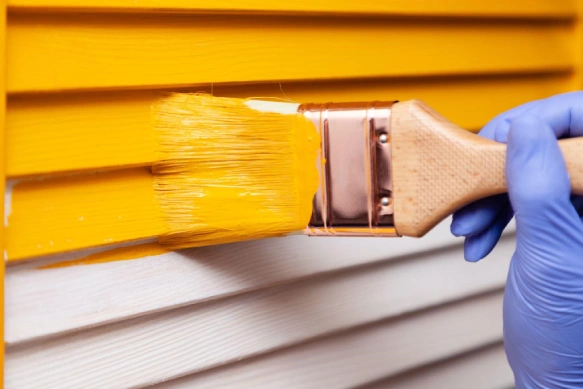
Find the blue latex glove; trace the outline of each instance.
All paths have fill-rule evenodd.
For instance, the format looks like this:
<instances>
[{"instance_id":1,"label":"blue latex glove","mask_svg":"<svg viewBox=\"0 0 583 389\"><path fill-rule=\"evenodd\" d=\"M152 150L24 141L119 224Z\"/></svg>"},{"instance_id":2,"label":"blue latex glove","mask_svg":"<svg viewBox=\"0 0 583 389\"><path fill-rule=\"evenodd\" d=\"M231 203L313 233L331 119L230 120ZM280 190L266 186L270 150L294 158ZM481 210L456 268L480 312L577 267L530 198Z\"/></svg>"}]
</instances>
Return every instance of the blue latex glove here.
<instances>
[{"instance_id":1,"label":"blue latex glove","mask_svg":"<svg viewBox=\"0 0 583 389\"><path fill-rule=\"evenodd\" d=\"M572 198L569 179L564 160L557 143L557 138L583 136L583 93L579 92L556 96L524 105L496 117L479 134L508 144L506 170L509 194L488 198L465 207L456 213L451 228L454 235L466 236L465 255L467 260L476 261L487 255L496 244L504 228L515 213L517 226L517 246L511 262L504 299L504 339L507 356L514 373L517 388L583 388L583 224L579 211L583 203L582 198Z\"/></svg>"}]
</instances>

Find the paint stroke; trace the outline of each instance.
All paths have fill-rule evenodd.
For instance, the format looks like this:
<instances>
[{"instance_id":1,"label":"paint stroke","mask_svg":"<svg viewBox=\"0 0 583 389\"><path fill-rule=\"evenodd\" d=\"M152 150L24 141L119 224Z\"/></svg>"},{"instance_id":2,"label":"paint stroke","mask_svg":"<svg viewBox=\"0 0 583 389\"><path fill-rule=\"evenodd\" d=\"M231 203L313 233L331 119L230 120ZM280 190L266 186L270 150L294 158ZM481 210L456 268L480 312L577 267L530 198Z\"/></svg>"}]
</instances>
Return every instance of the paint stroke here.
<instances>
[{"instance_id":1,"label":"paint stroke","mask_svg":"<svg viewBox=\"0 0 583 389\"><path fill-rule=\"evenodd\" d=\"M159 208L154 196L153 179L149 169L129 169L127 170L34 180L19 183L12 188L12 212L8 218L8 225L6 229L6 248L8 261L20 260L35 257L140 240L158 236L163 229Z\"/></svg>"},{"instance_id":2,"label":"paint stroke","mask_svg":"<svg viewBox=\"0 0 583 389\"><path fill-rule=\"evenodd\" d=\"M49 269L83 265L91 265L101 263L107 263L111 262L132 260L142 258L164 254L169 251L157 243L149 243L145 244L116 248L111 250L103 251L78 259L54 263L38 267L38 269Z\"/></svg>"}]
</instances>

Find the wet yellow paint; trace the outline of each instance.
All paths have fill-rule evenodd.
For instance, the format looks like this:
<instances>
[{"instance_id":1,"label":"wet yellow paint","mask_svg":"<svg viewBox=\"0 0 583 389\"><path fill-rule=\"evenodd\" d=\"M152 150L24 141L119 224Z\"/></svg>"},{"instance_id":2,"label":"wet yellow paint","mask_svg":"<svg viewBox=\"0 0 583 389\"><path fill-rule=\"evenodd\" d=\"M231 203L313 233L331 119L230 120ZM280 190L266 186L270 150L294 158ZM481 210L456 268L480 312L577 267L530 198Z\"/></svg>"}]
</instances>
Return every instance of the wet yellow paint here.
<instances>
[{"instance_id":1,"label":"wet yellow paint","mask_svg":"<svg viewBox=\"0 0 583 389\"><path fill-rule=\"evenodd\" d=\"M160 242L170 249L216 244L281 235L303 229L310 221L312 200L318 185L316 162L320 141L314 125L301 115L260 112L247 107L242 99L218 98L205 95L174 94L160 100L153 110L153 129L157 163L151 168L139 168L23 181L13 187L11 213L8 219L6 252L9 261L82 249L158 237Z\"/></svg>"},{"instance_id":2,"label":"wet yellow paint","mask_svg":"<svg viewBox=\"0 0 583 389\"><path fill-rule=\"evenodd\" d=\"M165 248L158 243L149 243L132 246L118 248L93 254L79 259L55 263L39 267L39 269L48 269L82 265L87 265L119 261L123 261L159 255L169 252Z\"/></svg>"},{"instance_id":3,"label":"wet yellow paint","mask_svg":"<svg viewBox=\"0 0 583 389\"><path fill-rule=\"evenodd\" d=\"M156 236L163 230L160 210L154 196L153 184L154 180L149 169L132 169L121 171L96 173L83 175L28 181L17 184L13 189L11 210L6 231L6 249L8 260L17 260L36 256L45 255L142 239Z\"/></svg>"},{"instance_id":4,"label":"wet yellow paint","mask_svg":"<svg viewBox=\"0 0 583 389\"><path fill-rule=\"evenodd\" d=\"M173 248L179 248L224 243L242 240L283 235L303 228L308 224L312 210L312 200L318 188L316 161L320 144L319 136L313 124L301 115L257 111L248 107L243 100L192 94L174 94L161 101L155 110L157 114L155 132L159 149L158 162L154 166L156 193L161 205L168 229L160 238L160 242Z\"/></svg>"}]
</instances>

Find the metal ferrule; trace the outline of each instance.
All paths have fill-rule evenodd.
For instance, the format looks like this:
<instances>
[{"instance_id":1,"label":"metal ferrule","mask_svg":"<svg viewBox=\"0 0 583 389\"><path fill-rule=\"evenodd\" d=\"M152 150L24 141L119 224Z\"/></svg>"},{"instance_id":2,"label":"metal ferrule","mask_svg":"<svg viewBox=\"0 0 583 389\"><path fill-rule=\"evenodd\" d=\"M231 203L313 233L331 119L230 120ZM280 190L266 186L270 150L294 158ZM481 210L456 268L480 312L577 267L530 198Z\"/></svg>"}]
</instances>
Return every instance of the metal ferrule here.
<instances>
[{"instance_id":1,"label":"metal ferrule","mask_svg":"<svg viewBox=\"0 0 583 389\"><path fill-rule=\"evenodd\" d=\"M313 201L313 213L309 224L304 232L308 235L321 236L398 236L394 227L391 168L391 135L390 130L392 102L379 102L375 103L341 103L301 105L297 111L314 123L320 134L322 143L318 166L320 177L320 185Z\"/></svg>"}]
</instances>

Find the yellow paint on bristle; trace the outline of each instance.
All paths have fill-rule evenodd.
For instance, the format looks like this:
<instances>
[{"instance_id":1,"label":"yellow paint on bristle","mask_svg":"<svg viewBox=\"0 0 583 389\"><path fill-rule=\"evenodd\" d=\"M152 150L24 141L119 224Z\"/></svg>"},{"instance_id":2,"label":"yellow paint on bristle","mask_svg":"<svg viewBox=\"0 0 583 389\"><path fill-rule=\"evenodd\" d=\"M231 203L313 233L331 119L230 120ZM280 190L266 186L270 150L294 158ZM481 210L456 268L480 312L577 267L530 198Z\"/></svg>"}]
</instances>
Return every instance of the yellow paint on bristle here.
<instances>
[{"instance_id":1,"label":"yellow paint on bristle","mask_svg":"<svg viewBox=\"0 0 583 389\"><path fill-rule=\"evenodd\" d=\"M161 100L155 107L155 134L159 148L158 162L153 167L156 194L167 223L166 231L159 237L161 243L173 249L233 242L242 240L279 236L307 227L312 211L312 200L318 188L317 156L320 145L320 138L313 124L301 115L259 111L246 106L245 100L197 94L173 94Z\"/></svg>"}]
</instances>

